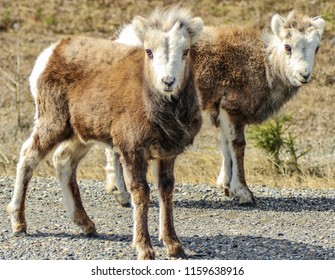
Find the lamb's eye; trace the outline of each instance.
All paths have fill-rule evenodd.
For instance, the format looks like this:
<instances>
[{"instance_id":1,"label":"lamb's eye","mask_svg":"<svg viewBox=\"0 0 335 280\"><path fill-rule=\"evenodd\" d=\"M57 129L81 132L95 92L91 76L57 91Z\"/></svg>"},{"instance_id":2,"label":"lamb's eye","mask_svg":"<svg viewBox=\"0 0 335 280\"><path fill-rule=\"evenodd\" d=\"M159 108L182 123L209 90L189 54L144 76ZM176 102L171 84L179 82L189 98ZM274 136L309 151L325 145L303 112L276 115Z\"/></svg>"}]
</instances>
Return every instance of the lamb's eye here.
<instances>
[{"instance_id":1,"label":"lamb's eye","mask_svg":"<svg viewBox=\"0 0 335 280\"><path fill-rule=\"evenodd\" d=\"M182 54L183 59L185 59L189 52L189 49L187 49L183 52L183 56Z\"/></svg>"},{"instance_id":2,"label":"lamb's eye","mask_svg":"<svg viewBox=\"0 0 335 280\"><path fill-rule=\"evenodd\" d=\"M318 46L315 51L316 54L319 50L319 46Z\"/></svg>"},{"instance_id":3,"label":"lamb's eye","mask_svg":"<svg viewBox=\"0 0 335 280\"><path fill-rule=\"evenodd\" d=\"M146 53L151 60L153 58L153 54L151 50L149 49L144 50L146 51Z\"/></svg>"},{"instance_id":4,"label":"lamb's eye","mask_svg":"<svg viewBox=\"0 0 335 280\"><path fill-rule=\"evenodd\" d=\"M286 53L291 54L292 50L291 46L287 44L285 44L285 47L284 45Z\"/></svg>"}]
</instances>

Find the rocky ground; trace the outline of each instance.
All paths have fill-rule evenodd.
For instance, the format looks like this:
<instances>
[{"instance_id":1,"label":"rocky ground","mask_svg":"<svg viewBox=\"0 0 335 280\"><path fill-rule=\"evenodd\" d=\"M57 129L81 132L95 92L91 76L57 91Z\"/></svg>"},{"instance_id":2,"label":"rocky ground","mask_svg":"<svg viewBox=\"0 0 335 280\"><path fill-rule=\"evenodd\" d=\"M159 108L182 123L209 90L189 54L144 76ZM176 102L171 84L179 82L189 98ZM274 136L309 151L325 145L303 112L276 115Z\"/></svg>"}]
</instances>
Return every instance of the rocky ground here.
<instances>
[{"instance_id":1,"label":"rocky ground","mask_svg":"<svg viewBox=\"0 0 335 280\"><path fill-rule=\"evenodd\" d=\"M335 259L335 189L279 189L262 186L251 186L257 198L257 208L238 207L236 200L224 199L223 191L208 185L177 185L175 192L175 226L189 259L323 259ZM13 177L0 177L0 259L12 260L17 259L74 259L78 260L91 259L136 259L136 251L131 247L132 233L132 208L123 208L117 204L113 196L106 194L103 181L81 181L80 186L84 206L96 225L99 236L90 239L79 234L78 228L70 221L61 202L61 190L55 179L33 178L29 187L26 208L26 214L28 226L28 235L24 237L14 237L11 232L9 220L5 208L12 195ZM163 245L158 240L158 201L156 188L152 187L151 202L149 213L149 229L156 252L156 259L166 259Z\"/></svg>"}]
</instances>

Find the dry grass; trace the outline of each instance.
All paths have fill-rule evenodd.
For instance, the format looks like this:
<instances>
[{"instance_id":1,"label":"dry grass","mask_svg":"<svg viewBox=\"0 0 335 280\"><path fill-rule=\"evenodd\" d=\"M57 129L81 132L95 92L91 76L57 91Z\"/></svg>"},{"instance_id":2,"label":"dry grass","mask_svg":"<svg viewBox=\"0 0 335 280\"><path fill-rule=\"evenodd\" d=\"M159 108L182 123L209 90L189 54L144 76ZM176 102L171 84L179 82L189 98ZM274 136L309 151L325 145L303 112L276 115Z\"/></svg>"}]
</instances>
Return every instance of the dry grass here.
<instances>
[{"instance_id":1,"label":"dry grass","mask_svg":"<svg viewBox=\"0 0 335 280\"><path fill-rule=\"evenodd\" d=\"M147 15L155 6L176 1L138 1L84 0L70 1L64 0L50 1L24 0L16 1L2 0L0 4L0 68L20 82L22 99L20 103L21 123L21 131L17 126L17 112L14 92L8 87L8 81L0 71L0 175L14 175L21 145L31 132L34 113L34 105L30 95L27 81L35 59L41 50L65 34L83 35L112 39L120 24L128 21L135 15ZM318 57L312 82L300 91L297 97L286 105L282 112L293 113L296 124L291 129L299 138L298 144L302 149L308 145L312 145L312 150L301 162L305 174L297 176L279 175L273 171L265 155L249 143L246 152L246 174L248 183L284 187L335 187L335 123L333 114L335 110L335 52L335 6L332 0L322 1L309 1L301 0L286 2L276 0L256 1L183 1L183 5L193 7L194 13L202 17L206 24L219 25L246 24L261 28L268 24L272 14L276 12L284 14L294 8L313 16L323 15L327 22L324 39ZM218 174L221 160L216 129L206 122L193 147L177 160L176 177L178 182L189 183L209 183L214 185ZM81 178L104 179L104 169L105 161L102 147L95 147L82 162L78 173ZM55 176L50 155L37 169L36 174L40 176ZM21 63L17 74L17 57ZM19 55L17 47L18 37L20 42Z\"/></svg>"}]
</instances>

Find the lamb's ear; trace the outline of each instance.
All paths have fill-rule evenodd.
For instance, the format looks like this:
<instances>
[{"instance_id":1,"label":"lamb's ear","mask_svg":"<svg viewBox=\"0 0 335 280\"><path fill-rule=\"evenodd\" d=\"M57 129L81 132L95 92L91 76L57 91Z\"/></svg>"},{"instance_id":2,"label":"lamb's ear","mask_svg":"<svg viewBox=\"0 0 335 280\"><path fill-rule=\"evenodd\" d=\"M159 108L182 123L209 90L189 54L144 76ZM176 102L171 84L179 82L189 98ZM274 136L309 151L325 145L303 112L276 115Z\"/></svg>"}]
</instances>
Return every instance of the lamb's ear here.
<instances>
[{"instance_id":1,"label":"lamb's ear","mask_svg":"<svg viewBox=\"0 0 335 280\"><path fill-rule=\"evenodd\" d=\"M312 23L314 27L315 27L320 35L320 37L321 37L324 31L325 25L325 21L320 17L316 17L312 19Z\"/></svg>"},{"instance_id":2,"label":"lamb's ear","mask_svg":"<svg viewBox=\"0 0 335 280\"><path fill-rule=\"evenodd\" d=\"M127 24L129 25L125 25L120 31L116 40L116 42L124 44L131 46L142 46L143 44L144 43L140 40L139 39L137 34L136 33L132 24Z\"/></svg>"},{"instance_id":3,"label":"lamb's ear","mask_svg":"<svg viewBox=\"0 0 335 280\"><path fill-rule=\"evenodd\" d=\"M136 16L132 21L132 25L135 33L139 40L143 43L145 36L145 34L148 28L149 24L148 20L140 16Z\"/></svg>"},{"instance_id":4,"label":"lamb's ear","mask_svg":"<svg viewBox=\"0 0 335 280\"><path fill-rule=\"evenodd\" d=\"M285 20L286 19L282 17L278 14L276 14L272 17L271 24L271 29L274 35L277 35L275 36L280 37L280 35L284 27Z\"/></svg>"},{"instance_id":5,"label":"lamb's ear","mask_svg":"<svg viewBox=\"0 0 335 280\"><path fill-rule=\"evenodd\" d=\"M204 25L204 24L203 20L199 17L196 17L192 19L190 23L189 29L188 29L191 36L191 44L194 44L199 38L203 29Z\"/></svg>"},{"instance_id":6,"label":"lamb's ear","mask_svg":"<svg viewBox=\"0 0 335 280\"><path fill-rule=\"evenodd\" d=\"M294 16L296 12L297 11L294 10L290 11L286 19L287 21L291 20Z\"/></svg>"}]
</instances>

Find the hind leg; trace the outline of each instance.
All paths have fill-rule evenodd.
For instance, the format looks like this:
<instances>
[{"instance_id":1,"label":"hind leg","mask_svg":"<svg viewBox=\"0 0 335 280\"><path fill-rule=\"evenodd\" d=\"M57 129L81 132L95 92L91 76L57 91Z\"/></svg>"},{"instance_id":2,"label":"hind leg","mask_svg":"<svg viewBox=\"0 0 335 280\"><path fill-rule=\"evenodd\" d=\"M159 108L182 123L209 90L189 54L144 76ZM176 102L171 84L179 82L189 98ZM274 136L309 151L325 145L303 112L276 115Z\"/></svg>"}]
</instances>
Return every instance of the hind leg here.
<instances>
[{"instance_id":1,"label":"hind leg","mask_svg":"<svg viewBox=\"0 0 335 280\"><path fill-rule=\"evenodd\" d=\"M95 225L88 216L83 206L81 199L76 177L76 173L77 167L80 161L86 154L92 146L81 143L77 136L71 139L61 143L55 152L53 157L54 165L56 169L57 176L61 185L63 194L63 200L70 218L75 224L81 228L82 232L86 235L91 235L96 233Z\"/></svg>"},{"instance_id":2,"label":"hind leg","mask_svg":"<svg viewBox=\"0 0 335 280\"><path fill-rule=\"evenodd\" d=\"M222 155L222 161L221 168L219 176L217 180L217 185L218 187L222 187L224 190L226 195L229 196L229 193L230 183L232 175L232 160L230 151L229 146L229 141L224 129L220 127L221 149Z\"/></svg>"},{"instance_id":3,"label":"hind leg","mask_svg":"<svg viewBox=\"0 0 335 280\"><path fill-rule=\"evenodd\" d=\"M55 137L55 134L40 133L40 131L45 131L37 124L34 128L34 130L30 137L26 140L21 149L20 158L17 166L16 177L13 196L6 208L11 220L12 230L15 235L18 235L26 232L27 227L25 219L25 201L28 184L38 163L45 157L54 146L59 143L59 138Z\"/></svg>"},{"instance_id":4,"label":"hind leg","mask_svg":"<svg viewBox=\"0 0 335 280\"><path fill-rule=\"evenodd\" d=\"M105 151L107 164L105 169L106 171L106 189L108 193L112 193L114 195L117 202L124 207L130 206L130 196L126 189L123 174L122 166L120 160L120 155L111 148L106 148Z\"/></svg>"},{"instance_id":5,"label":"hind leg","mask_svg":"<svg viewBox=\"0 0 335 280\"><path fill-rule=\"evenodd\" d=\"M229 185L227 186L229 189L229 195L232 197L237 197L240 204L249 205L255 205L255 199L253 194L246 184L244 168L244 160L245 148L246 144L244 132L244 126L232 122L228 114L224 110L220 110L220 127L226 138L225 148L227 155L229 150L230 159L228 158L229 162L225 163L226 167L221 168L226 170L225 175L228 175L224 178L229 178ZM223 184L228 184L227 180Z\"/></svg>"}]
</instances>

